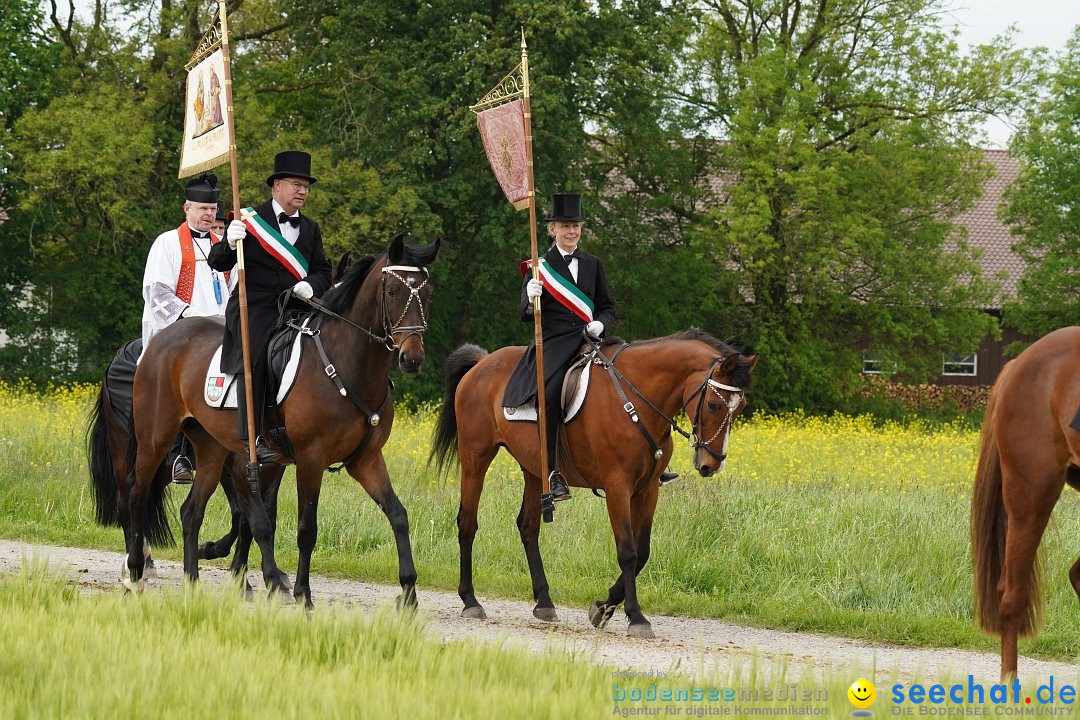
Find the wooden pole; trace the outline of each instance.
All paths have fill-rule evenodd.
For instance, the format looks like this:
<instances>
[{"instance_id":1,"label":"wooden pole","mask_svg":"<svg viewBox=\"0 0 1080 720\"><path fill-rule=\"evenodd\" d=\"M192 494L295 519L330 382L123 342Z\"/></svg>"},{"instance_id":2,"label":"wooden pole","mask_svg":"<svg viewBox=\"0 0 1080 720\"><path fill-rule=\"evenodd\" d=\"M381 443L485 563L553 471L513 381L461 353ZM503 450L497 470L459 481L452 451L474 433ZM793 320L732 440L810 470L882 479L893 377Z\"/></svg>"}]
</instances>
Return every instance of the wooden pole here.
<instances>
[{"instance_id":1,"label":"wooden pole","mask_svg":"<svg viewBox=\"0 0 1080 720\"><path fill-rule=\"evenodd\" d=\"M523 28L521 34L521 60L523 80L523 110L525 130L525 144L528 190L532 279L539 279L539 265L536 216L536 198L533 165L529 79L527 48ZM542 494L546 496L550 495L549 470L547 452L546 404L543 362L543 345L540 298L533 299L534 341L537 381L537 396ZM551 522L550 502L547 502L544 514L545 521Z\"/></svg>"},{"instance_id":2,"label":"wooden pole","mask_svg":"<svg viewBox=\"0 0 1080 720\"><path fill-rule=\"evenodd\" d=\"M250 345L248 307L244 258L244 243L242 239L237 245L238 291L244 374L245 404L247 420L248 442L249 476L253 493L259 493L259 482L253 402L251 350ZM239 217L240 211L238 176L238 165L233 114L233 98L227 24L226 0L218 0L219 18L221 30L221 44L224 67L225 96L227 108L227 122L232 192L233 212L230 219Z\"/></svg>"}]
</instances>

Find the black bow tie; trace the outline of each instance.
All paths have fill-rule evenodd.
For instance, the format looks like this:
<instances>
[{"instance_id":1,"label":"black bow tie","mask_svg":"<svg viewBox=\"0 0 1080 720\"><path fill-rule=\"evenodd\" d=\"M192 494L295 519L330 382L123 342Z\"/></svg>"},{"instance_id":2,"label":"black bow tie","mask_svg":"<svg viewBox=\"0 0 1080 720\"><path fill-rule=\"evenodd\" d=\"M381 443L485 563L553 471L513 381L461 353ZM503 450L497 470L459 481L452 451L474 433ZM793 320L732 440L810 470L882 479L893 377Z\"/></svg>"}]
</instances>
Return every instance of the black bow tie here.
<instances>
[{"instance_id":1,"label":"black bow tie","mask_svg":"<svg viewBox=\"0 0 1080 720\"><path fill-rule=\"evenodd\" d=\"M300 223L300 215L291 216L287 215L283 212L278 214L278 221L279 225L285 224L286 222L290 224L294 227L298 227Z\"/></svg>"},{"instance_id":2,"label":"black bow tie","mask_svg":"<svg viewBox=\"0 0 1080 720\"><path fill-rule=\"evenodd\" d=\"M564 255L564 259L568 266L572 259L576 258L580 259L582 257L582 253L578 250L575 250L572 254Z\"/></svg>"}]
</instances>

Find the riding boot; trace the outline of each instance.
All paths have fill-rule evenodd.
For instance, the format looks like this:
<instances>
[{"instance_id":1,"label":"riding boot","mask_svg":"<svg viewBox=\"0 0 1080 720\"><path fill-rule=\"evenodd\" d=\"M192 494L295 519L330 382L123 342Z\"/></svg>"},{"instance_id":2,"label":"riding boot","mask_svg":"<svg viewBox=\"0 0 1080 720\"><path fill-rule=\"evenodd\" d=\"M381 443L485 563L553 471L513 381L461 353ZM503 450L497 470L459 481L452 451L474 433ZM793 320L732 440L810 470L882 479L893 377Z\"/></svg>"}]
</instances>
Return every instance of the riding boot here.
<instances>
[{"instance_id":1,"label":"riding boot","mask_svg":"<svg viewBox=\"0 0 1080 720\"><path fill-rule=\"evenodd\" d=\"M1080 410L1079 408L1076 414L1070 424L1070 427L1076 430L1080 431Z\"/></svg>"},{"instance_id":2,"label":"riding boot","mask_svg":"<svg viewBox=\"0 0 1080 720\"><path fill-rule=\"evenodd\" d=\"M177 437L167 457L167 462L171 468L171 481L177 484L192 484L194 477L194 467L190 459L191 455L190 445L187 440L185 435L181 432Z\"/></svg>"},{"instance_id":3,"label":"riding boot","mask_svg":"<svg viewBox=\"0 0 1080 720\"><path fill-rule=\"evenodd\" d=\"M557 451L558 441L558 434L562 425L561 396L561 388L553 387L559 384L552 382L546 388L546 414L547 446L546 450L549 463L549 489L554 501L570 500L571 496L567 483L563 475L559 472Z\"/></svg>"}]
</instances>

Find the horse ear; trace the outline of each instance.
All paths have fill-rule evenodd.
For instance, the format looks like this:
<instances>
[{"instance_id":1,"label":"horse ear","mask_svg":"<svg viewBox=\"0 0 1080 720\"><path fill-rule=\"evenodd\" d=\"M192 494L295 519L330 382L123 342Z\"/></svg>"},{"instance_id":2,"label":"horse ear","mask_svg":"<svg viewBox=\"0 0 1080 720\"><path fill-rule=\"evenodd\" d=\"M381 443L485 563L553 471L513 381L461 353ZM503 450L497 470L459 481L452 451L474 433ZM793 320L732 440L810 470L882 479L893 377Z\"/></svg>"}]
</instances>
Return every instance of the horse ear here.
<instances>
[{"instance_id":1,"label":"horse ear","mask_svg":"<svg viewBox=\"0 0 1080 720\"><path fill-rule=\"evenodd\" d=\"M339 282L347 270L352 260L351 251L345 251L345 252L337 263L332 275L332 283L336 283Z\"/></svg>"},{"instance_id":2,"label":"horse ear","mask_svg":"<svg viewBox=\"0 0 1080 720\"><path fill-rule=\"evenodd\" d=\"M738 361L740 356L738 352L734 352L725 356L720 366L720 375L729 375L734 372L738 365Z\"/></svg>"},{"instance_id":3,"label":"horse ear","mask_svg":"<svg viewBox=\"0 0 1080 720\"><path fill-rule=\"evenodd\" d=\"M752 370L759 358L759 354L756 353L751 355L745 356L747 355L742 356L745 360L746 365L748 370Z\"/></svg>"},{"instance_id":4,"label":"horse ear","mask_svg":"<svg viewBox=\"0 0 1080 720\"><path fill-rule=\"evenodd\" d=\"M404 233L398 233L393 239L388 250L388 258L391 264L399 264L403 260L405 248L404 241Z\"/></svg>"}]
</instances>

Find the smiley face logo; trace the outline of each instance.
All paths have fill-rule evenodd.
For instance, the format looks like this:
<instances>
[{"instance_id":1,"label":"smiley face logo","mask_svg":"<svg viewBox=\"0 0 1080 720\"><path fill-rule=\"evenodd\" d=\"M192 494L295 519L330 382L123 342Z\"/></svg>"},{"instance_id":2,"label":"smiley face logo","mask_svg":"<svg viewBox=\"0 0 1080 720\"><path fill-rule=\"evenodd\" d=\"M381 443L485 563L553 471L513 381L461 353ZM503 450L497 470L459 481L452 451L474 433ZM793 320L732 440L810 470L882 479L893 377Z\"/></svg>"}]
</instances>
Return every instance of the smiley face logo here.
<instances>
[{"instance_id":1,"label":"smiley face logo","mask_svg":"<svg viewBox=\"0 0 1080 720\"><path fill-rule=\"evenodd\" d=\"M860 709L864 709L873 704L876 698L876 688L872 683L863 678L859 678L848 689L848 697L853 706ZM871 713L858 713L861 715Z\"/></svg>"}]
</instances>

